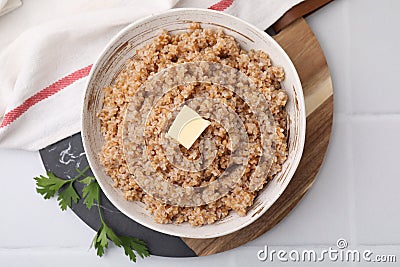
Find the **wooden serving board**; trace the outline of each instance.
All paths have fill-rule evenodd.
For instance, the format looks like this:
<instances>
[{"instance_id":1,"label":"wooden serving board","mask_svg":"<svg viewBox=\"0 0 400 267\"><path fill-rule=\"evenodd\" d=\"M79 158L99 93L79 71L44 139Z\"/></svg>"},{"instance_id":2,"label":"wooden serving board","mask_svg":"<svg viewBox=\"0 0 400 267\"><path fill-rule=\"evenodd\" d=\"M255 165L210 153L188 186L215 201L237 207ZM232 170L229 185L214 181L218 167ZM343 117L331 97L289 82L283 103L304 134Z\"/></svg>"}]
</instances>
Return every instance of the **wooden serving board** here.
<instances>
[{"instance_id":1,"label":"wooden serving board","mask_svg":"<svg viewBox=\"0 0 400 267\"><path fill-rule=\"evenodd\" d=\"M135 236L143 240L148 244L151 254L170 257L188 257L209 255L233 249L258 237L266 232L282 220L297 204L313 183L323 162L330 138L333 116L333 93L330 73L323 53L316 38L304 19L300 18L273 37L284 49L292 60L299 74L304 91L307 115L307 121L306 142L302 159L294 176L283 194L265 214L256 221L243 229L223 237L208 239L196 239L180 238L160 233L147 228L130 219L113 206L102 193L101 197L105 221L120 235L126 235ZM79 133L39 151L46 169L65 179L74 176L76 167L83 167L88 165ZM72 210L86 223L97 231L100 224L97 212L93 209L88 211L81 202L72 206ZM81 190L79 182L76 189Z\"/></svg>"}]
</instances>

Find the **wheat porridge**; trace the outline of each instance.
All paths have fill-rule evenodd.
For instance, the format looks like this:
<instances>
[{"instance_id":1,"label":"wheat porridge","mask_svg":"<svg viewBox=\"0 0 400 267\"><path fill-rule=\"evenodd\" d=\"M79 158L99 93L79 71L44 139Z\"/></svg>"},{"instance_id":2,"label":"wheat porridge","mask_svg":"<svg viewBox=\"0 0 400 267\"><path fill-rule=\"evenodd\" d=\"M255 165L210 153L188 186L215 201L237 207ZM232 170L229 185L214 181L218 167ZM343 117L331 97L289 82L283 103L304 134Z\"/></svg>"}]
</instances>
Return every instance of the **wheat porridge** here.
<instances>
[{"instance_id":1,"label":"wheat porridge","mask_svg":"<svg viewBox=\"0 0 400 267\"><path fill-rule=\"evenodd\" d=\"M264 185L279 172L288 155L285 106L287 101L287 94L280 84L284 79L284 70L278 66L274 66L266 53L262 51L247 51L241 48L234 38L217 29L202 29L199 24L193 23L187 31L174 35L164 32L142 48L137 50L135 56L129 60L112 85L103 89L104 97L102 110L98 114L101 124L101 130L105 140L100 156L101 162L109 176L113 179L115 187L121 190L128 201L142 201L158 223L180 223L187 222L195 226L213 223L225 217L232 211L244 216L252 205L261 187L256 190L250 190L249 186L252 175L259 161L262 141L258 122L247 103L230 90L216 84L194 83L178 86L163 96L153 110L143 131L147 139L151 140L146 148L153 167L171 183L184 187L194 187L203 186L217 179L227 166L231 153L228 134L218 121L210 119L210 124L189 150L180 146L180 152L189 161L194 161L201 157L200 138L212 138L215 142L215 159L207 168L197 172L186 172L171 165L165 151L158 143L163 132L161 128L168 120L168 111L175 107L181 106L186 101L205 95L209 98L220 101L234 111L243 123L248 139L250 152L245 170L230 192L217 200L201 206L187 207L166 204L144 192L131 175L123 151L123 122L129 102L136 101L135 96L142 85L150 78L162 70L181 63L206 61L219 63L236 69L247 75L267 101L275 124L274 153L271 164L265 174Z\"/></svg>"}]
</instances>

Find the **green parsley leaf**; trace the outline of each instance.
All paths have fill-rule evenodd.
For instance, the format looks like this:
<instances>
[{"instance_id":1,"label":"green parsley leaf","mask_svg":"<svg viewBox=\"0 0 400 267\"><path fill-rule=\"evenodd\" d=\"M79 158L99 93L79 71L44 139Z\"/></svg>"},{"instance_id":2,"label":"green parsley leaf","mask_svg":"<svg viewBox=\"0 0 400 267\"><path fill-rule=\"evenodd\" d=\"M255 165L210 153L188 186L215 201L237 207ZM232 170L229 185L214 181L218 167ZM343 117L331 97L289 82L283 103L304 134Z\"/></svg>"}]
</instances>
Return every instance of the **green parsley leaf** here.
<instances>
[{"instance_id":1,"label":"green parsley leaf","mask_svg":"<svg viewBox=\"0 0 400 267\"><path fill-rule=\"evenodd\" d=\"M83 189L82 191L84 200L84 203L89 210L94 204L94 200L98 203L100 202L98 198L99 198L99 190L100 190L99 186L94 177L89 176L84 179L79 181L82 183L86 185Z\"/></svg>"},{"instance_id":2,"label":"green parsley leaf","mask_svg":"<svg viewBox=\"0 0 400 267\"><path fill-rule=\"evenodd\" d=\"M97 242L99 246L107 248L108 246L108 242L107 233L108 227L104 224L103 224L99 231L97 240L95 241Z\"/></svg>"},{"instance_id":3,"label":"green parsley leaf","mask_svg":"<svg viewBox=\"0 0 400 267\"><path fill-rule=\"evenodd\" d=\"M62 186L69 182L69 180L64 180L55 176L53 173L47 172L48 177L41 175L38 177L33 178L36 182L36 190L39 194L43 195L45 199L48 199L54 196L57 191L61 189Z\"/></svg>"},{"instance_id":4,"label":"green parsley leaf","mask_svg":"<svg viewBox=\"0 0 400 267\"><path fill-rule=\"evenodd\" d=\"M59 192L57 200L59 201L59 205L60 207L63 211L67 209L67 207L70 207L71 209L72 201L76 204L80 198L75 189L73 186L73 182L71 181L67 187L63 190Z\"/></svg>"},{"instance_id":5,"label":"green parsley leaf","mask_svg":"<svg viewBox=\"0 0 400 267\"><path fill-rule=\"evenodd\" d=\"M92 244L94 247L96 251L98 256L101 257L104 255L104 251L108 246L108 240L106 236L106 233L103 233L104 228L103 225L102 225L96 234L92 242Z\"/></svg>"},{"instance_id":6,"label":"green parsley leaf","mask_svg":"<svg viewBox=\"0 0 400 267\"><path fill-rule=\"evenodd\" d=\"M121 242L118 237L113 231L112 229L107 226L103 221L102 225L98 231L94 239L93 240L93 244L97 252L97 255L101 257L104 253L104 251L108 246L108 238L112 240L114 243L118 243L119 244Z\"/></svg>"},{"instance_id":7,"label":"green parsley leaf","mask_svg":"<svg viewBox=\"0 0 400 267\"><path fill-rule=\"evenodd\" d=\"M129 256L130 260L136 262L136 256L134 252L135 250L141 258L147 257L150 255L148 249L143 241L136 238L131 237L127 236L120 236L119 239L120 239L122 243L122 247L124 248L125 255Z\"/></svg>"},{"instance_id":8,"label":"green parsley leaf","mask_svg":"<svg viewBox=\"0 0 400 267\"><path fill-rule=\"evenodd\" d=\"M96 181L95 177L91 176L86 176L85 178L79 181L79 182L84 184L87 185L91 184L91 183Z\"/></svg>"},{"instance_id":9,"label":"green parsley leaf","mask_svg":"<svg viewBox=\"0 0 400 267\"><path fill-rule=\"evenodd\" d=\"M141 258L144 258L150 256L150 255L149 251L145 242L137 238L132 237L128 237L131 239L131 247L138 253Z\"/></svg>"},{"instance_id":10,"label":"green parsley leaf","mask_svg":"<svg viewBox=\"0 0 400 267\"><path fill-rule=\"evenodd\" d=\"M122 243L118 236L115 233L115 232L104 223L105 228L107 228L107 236L113 243L119 247Z\"/></svg>"},{"instance_id":11,"label":"green parsley leaf","mask_svg":"<svg viewBox=\"0 0 400 267\"><path fill-rule=\"evenodd\" d=\"M99 257L103 256L105 250L108 246L108 239L110 239L115 245L124 249L125 254L129 257L131 261L136 262L136 256L135 251L142 258L146 257L150 255L145 243L139 239L127 236L120 236L116 235L114 231L110 228L102 221L102 225L99 230L95 236L92 244L95 248Z\"/></svg>"},{"instance_id":12,"label":"green parsley leaf","mask_svg":"<svg viewBox=\"0 0 400 267\"><path fill-rule=\"evenodd\" d=\"M131 261L136 262L136 256L131 246L131 239L130 241L129 237L123 236L122 238L121 236L122 246L124 250L125 254L125 255L129 257Z\"/></svg>"}]
</instances>

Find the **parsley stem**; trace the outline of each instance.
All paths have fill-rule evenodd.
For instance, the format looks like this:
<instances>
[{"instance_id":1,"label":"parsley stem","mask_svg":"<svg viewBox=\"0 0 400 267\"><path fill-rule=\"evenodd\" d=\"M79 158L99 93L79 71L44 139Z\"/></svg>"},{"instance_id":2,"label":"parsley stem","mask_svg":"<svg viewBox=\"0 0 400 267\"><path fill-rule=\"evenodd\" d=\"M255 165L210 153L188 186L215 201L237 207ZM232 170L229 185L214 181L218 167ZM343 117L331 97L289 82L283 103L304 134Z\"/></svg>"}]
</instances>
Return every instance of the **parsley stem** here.
<instances>
[{"instance_id":1,"label":"parsley stem","mask_svg":"<svg viewBox=\"0 0 400 267\"><path fill-rule=\"evenodd\" d=\"M91 167L89 165L87 166L82 170L81 170L77 168L76 169L77 173L78 171L78 175L72 180L75 180L83 176L87 177L86 176L85 172Z\"/></svg>"},{"instance_id":2,"label":"parsley stem","mask_svg":"<svg viewBox=\"0 0 400 267\"><path fill-rule=\"evenodd\" d=\"M102 213L100 201L100 190L98 190L97 205L100 219L103 225L104 224L105 224Z\"/></svg>"}]
</instances>

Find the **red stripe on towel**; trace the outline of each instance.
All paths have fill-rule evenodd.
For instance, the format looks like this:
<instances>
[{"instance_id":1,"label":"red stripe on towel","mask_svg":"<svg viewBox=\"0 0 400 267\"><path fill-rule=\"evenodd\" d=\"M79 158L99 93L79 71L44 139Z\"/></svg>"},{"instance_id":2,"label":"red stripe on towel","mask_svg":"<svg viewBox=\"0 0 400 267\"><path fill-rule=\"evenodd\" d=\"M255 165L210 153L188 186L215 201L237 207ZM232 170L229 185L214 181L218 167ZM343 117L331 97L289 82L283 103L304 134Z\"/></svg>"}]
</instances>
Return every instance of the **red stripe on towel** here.
<instances>
[{"instance_id":1,"label":"red stripe on towel","mask_svg":"<svg viewBox=\"0 0 400 267\"><path fill-rule=\"evenodd\" d=\"M213 5L208 8L209 9L220 11L224 11L226 9L231 6L234 1L235 0L222 0L217 3Z\"/></svg>"},{"instance_id":2,"label":"red stripe on towel","mask_svg":"<svg viewBox=\"0 0 400 267\"><path fill-rule=\"evenodd\" d=\"M90 66L85 67L74 72L60 79L54 83L48 86L26 100L19 106L15 108L9 112L5 114L2 122L0 128L5 127L17 119L31 107L41 101L57 93L61 90L72 84L76 81L89 75L92 65L88 65Z\"/></svg>"}]
</instances>

